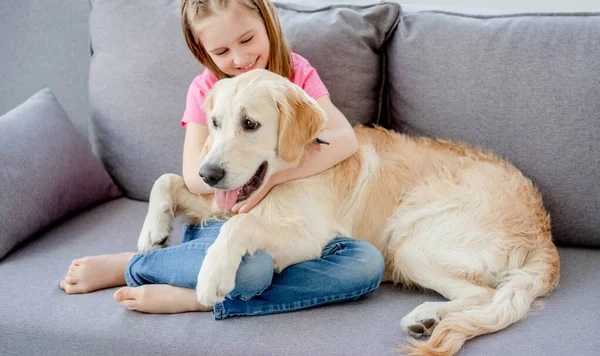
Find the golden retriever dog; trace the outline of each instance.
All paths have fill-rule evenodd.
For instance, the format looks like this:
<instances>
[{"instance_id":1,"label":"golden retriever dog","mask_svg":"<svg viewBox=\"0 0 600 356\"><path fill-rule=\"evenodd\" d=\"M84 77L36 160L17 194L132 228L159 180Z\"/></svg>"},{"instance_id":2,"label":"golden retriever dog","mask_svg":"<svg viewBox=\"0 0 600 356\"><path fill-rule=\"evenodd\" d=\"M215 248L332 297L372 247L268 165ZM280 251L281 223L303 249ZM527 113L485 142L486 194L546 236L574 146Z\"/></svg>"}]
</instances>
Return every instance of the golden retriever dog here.
<instances>
[{"instance_id":1,"label":"golden retriever dog","mask_svg":"<svg viewBox=\"0 0 600 356\"><path fill-rule=\"evenodd\" d=\"M413 336L431 336L426 342L410 339L411 345L402 350L412 355L454 355L469 338L503 329L524 317L535 299L550 292L559 281L559 256L551 237L549 216L544 208L541 195L529 179L513 166L494 155L466 145L426 138L415 138L383 129L357 126L355 130L360 147L353 156L319 175L278 185L249 213L233 215L219 210L214 195L194 195L187 190L182 177L172 174L161 175L152 188L148 211L138 243L140 253L163 247L168 240L173 219L180 214L197 223L213 217L228 218L214 244L209 248L198 276L197 294L200 304L211 305L220 302L234 289L236 272L244 255L263 249L271 254L277 271L303 261L320 257L323 247L336 236L350 236L367 241L379 249L386 260L386 281L434 291L447 298L448 302L425 302L401 319L403 330ZM209 186L233 194L239 202L254 193L271 174L297 165L307 144L314 142L326 123L326 117L316 102L290 81L265 70L255 70L234 78L218 81L205 100L210 135L202 153L200 173Z\"/></svg>"}]
</instances>

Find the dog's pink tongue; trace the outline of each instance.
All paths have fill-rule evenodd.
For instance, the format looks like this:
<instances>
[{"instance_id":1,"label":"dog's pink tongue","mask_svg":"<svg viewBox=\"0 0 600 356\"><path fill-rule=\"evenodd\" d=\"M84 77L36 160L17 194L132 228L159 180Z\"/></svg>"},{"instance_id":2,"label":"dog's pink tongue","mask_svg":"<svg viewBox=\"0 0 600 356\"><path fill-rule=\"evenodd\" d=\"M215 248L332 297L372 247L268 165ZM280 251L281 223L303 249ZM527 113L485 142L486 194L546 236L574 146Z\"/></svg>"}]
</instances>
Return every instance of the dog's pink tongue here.
<instances>
[{"instance_id":1,"label":"dog's pink tongue","mask_svg":"<svg viewBox=\"0 0 600 356\"><path fill-rule=\"evenodd\" d=\"M237 200L238 194L241 191L242 187L228 191L219 190L215 190L215 197L217 204L219 208L225 211L231 210L235 204Z\"/></svg>"}]
</instances>

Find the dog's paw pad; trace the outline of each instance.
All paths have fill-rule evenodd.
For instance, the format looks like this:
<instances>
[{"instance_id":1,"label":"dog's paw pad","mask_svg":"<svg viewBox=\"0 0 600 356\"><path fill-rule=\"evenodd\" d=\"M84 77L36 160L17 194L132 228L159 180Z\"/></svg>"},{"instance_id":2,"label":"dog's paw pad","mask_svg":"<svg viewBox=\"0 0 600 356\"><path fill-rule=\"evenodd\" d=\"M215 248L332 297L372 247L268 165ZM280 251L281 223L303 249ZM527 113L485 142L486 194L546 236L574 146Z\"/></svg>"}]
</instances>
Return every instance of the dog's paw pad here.
<instances>
[{"instance_id":1,"label":"dog's paw pad","mask_svg":"<svg viewBox=\"0 0 600 356\"><path fill-rule=\"evenodd\" d=\"M443 303L437 303L425 302L416 308L401 320L401 326L407 333L416 337L432 335L433 331L440 321L437 311Z\"/></svg>"},{"instance_id":2,"label":"dog's paw pad","mask_svg":"<svg viewBox=\"0 0 600 356\"><path fill-rule=\"evenodd\" d=\"M423 325L417 324L412 325L408 326L409 331L417 335L421 335L425 332L425 328Z\"/></svg>"},{"instance_id":3,"label":"dog's paw pad","mask_svg":"<svg viewBox=\"0 0 600 356\"><path fill-rule=\"evenodd\" d=\"M434 319L425 319L420 321L426 329L429 329L436 325L436 320Z\"/></svg>"},{"instance_id":4,"label":"dog's paw pad","mask_svg":"<svg viewBox=\"0 0 600 356\"><path fill-rule=\"evenodd\" d=\"M409 333L414 336L418 337L426 335L428 336L432 334L433 330L438 323L438 321L434 319L425 319L417 322L417 324L412 324L407 327Z\"/></svg>"}]
</instances>

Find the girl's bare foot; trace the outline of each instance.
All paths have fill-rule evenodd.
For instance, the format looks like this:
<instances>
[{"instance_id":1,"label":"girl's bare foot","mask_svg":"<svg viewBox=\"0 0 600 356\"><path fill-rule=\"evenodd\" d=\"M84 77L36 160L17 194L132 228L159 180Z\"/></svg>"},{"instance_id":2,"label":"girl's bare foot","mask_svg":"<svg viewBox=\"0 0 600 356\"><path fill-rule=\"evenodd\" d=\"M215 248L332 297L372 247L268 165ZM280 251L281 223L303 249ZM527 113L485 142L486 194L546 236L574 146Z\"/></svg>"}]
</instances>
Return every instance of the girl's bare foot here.
<instances>
[{"instance_id":1,"label":"girl's bare foot","mask_svg":"<svg viewBox=\"0 0 600 356\"><path fill-rule=\"evenodd\" d=\"M138 287L127 287L121 288L115 292L114 299L124 306L131 310L147 313L168 314L198 311L210 311L214 308L204 306L197 301L196 292L194 289L185 288L162 284L151 284Z\"/></svg>"},{"instance_id":2,"label":"girl's bare foot","mask_svg":"<svg viewBox=\"0 0 600 356\"><path fill-rule=\"evenodd\" d=\"M69 294L74 294L87 293L106 288L126 285L124 274L126 268L135 252L127 252L118 254L84 257L73 261L66 276L60 283L60 288Z\"/></svg>"}]
</instances>

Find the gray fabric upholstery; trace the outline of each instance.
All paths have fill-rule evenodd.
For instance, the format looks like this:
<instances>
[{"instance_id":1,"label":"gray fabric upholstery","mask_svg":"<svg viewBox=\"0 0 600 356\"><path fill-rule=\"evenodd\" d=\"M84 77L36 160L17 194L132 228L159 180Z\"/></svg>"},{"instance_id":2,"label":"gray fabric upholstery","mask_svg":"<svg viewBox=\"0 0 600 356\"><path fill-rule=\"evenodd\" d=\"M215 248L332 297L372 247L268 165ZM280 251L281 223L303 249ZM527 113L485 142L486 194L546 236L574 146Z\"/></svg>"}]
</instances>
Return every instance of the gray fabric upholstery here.
<instances>
[{"instance_id":1,"label":"gray fabric upholstery","mask_svg":"<svg viewBox=\"0 0 600 356\"><path fill-rule=\"evenodd\" d=\"M43 89L19 106L0 117L0 193L2 200L0 207L0 259L15 246L48 225L71 213L109 199L117 197L120 193L101 164L93 155L86 143L78 133L49 89Z\"/></svg>"},{"instance_id":2,"label":"gray fabric upholstery","mask_svg":"<svg viewBox=\"0 0 600 356\"><path fill-rule=\"evenodd\" d=\"M121 198L91 209L56 227L13 251L0 265L0 341L3 356L40 355L265 355L397 355L391 350L407 339L399 327L399 319L424 301L443 301L441 297L420 292L402 291L391 285L383 285L372 295L362 300L291 313L257 317L237 317L215 322L209 313L191 313L176 315L149 315L128 311L111 298L116 288L85 295L66 295L58 286L72 259L84 256L135 250L137 239L147 208L147 203ZM546 307L503 331L468 341L459 356L478 355L527 356L566 355L593 356L600 347L600 340L596 336L600 311L597 305L597 297L600 293L600 250L571 248L561 248L562 276L558 289L545 299ZM176 241L181 237L181 227L178 223L173 236Z\"/></svg>"},{"instance_id":3,"label":"gray fabric upholstery","mask_svg":"<svg viewBox=\"0 0 600 356\"><path fill-rule=\"evenodd\" d=\"M89 110L87 88L90 57L88 38L88 25L89 3L85 0L70 1L58 0L3 0L0 5L0 113L4 113L17 106L43 87L49 87L59 100L81 136L87 139L88 133Z\"/></svg>"},{"instance_id":4,"label":"gray fabric upholstery","mask_svg":"<svg viewBox=\"0 0 600 356\"><path fill-rule=\"evenodd\" d=\"M135 199L147 200L153 183L162 174L168 172L181 174L183 140L185 131L179 126L185 107L187 90L193 78L203 70L186 46L179 20L180 1L107 1L93 0L90 16L90 38L93 51L90 68L89 91L92 114L90 124L90 141L95 152L125 195Z\"/></svg>"},{"instance_id":5,"label":"gray fabric upholstery","mask_svg":"<svg viewBox=\"0 0 600 356\"><path fill-rule=\"evenodd\" d=\"M392 95L391 111L394 127L413 133L462 139L489 147L512 160L540 185L551 208L558 242L593 245L600 241L597 215L590 215L598 198L598 143L598 72L598 27L596 17L518 15L499 17L464 16L430 12L416 14L409 8L389 50L387 87ZM391 350L406 340L398 320L424 301L443 301L439 296L399 290L391 285L382 285L372 296L358 301L285 314L214 321L209 314L147 315L128 311L112 300L113 288L87 295L68 296L57 287L72 259L83 256L134 250L148 204L124 198L105 203L32 235L0 261L0 355L249 355L396 355ZM95 9L90 16L95 53L91 67L90 92L94 114L91 141L105 164L131 196L145 199L153 180L164 172L179 172L183 131L178 127L190 79L202 70L185 47L178 23L178 1L120 1L92 0ZM51 86L82 134L86 132L88 59L86 1L10 0L0 5L0 65L0 114L16 106L41 87ZM541 355L597 355L600 344L595 332L600 326L600 310L596 305L600 289L600 249L560 248L562 277L558 289L546 299L546 307L505 330L468 341L458 355ZM8 196L0 178L1 210L31 195ZM323 64L310 47L301 51L317 66L335 64L335 59ZM48 194L66 189L47 179ZM300 26L299 16L291 12L289 25ZM175 240L181 237L181 224L174 231ZM7 152L0 143L0 164ZM54 157L48 164L68 164ZM349 15L335 9L336 17ZM0 139L4 132L0 120Z\"/></svg>"},{"instance_id":6,"label":"gray fabric upholstery","mask_svg":"<svg viewBox=\"0 0 600 356\"><path fill-rule=\"evenodd\" d=\"M125 195L133 199L147 200L154 181L165 172L180 173L184 131L179 124L184 111L187 90L193 78L203 70L193 57L185 43L180 24L179 7L180 1L107 1L93 0L90 18L90 33L93 52L90 70L91 140L94 150ZM280 9L284 31L291 44L316 67L332 95L332 101L353 121L365 122L377 119L382 83L382 53L380 49L399 18L399 7L395 4L383 4L366 7L347 7L327 8L317 11L292 10L288 5ZM322 35L312 38L317 28Z\"/></svg>"},{"instance_id":7,"label":"gray fabric upholstery","mask_svg":"<svg viewBox=\"0 0 600 356\"><path fill-rule=\"evenodd\" d=\"M512 162L539 186L552 217L554 238L560 244L600 246L600 220L598 216L600 189L598 182L600 175L600 82L597 77L600 71L600 14L579 15L573 14L478 16L431 11L405 12L400 26L390 41L388 81L391 127L408 133L464 141L490 149Z\"/></svg>"},{"instance_id":8,"label":"gray fabric upholstery","mask_svg":"<svg viewBox=\"0 0 600 356\"><path fill-rule=\"evenodd\" d=\"M396 27L400 17L400 6L392 3L383 3L376 5L353 6L347 5L311 6L291 4L278 4L278 12L285 35L294 50L306 58L316 69L331 95L332 100L351 123L364 123L379 122L383 79L383 60L381 53L386 41Z\"/></svg>"}]
</instances>

